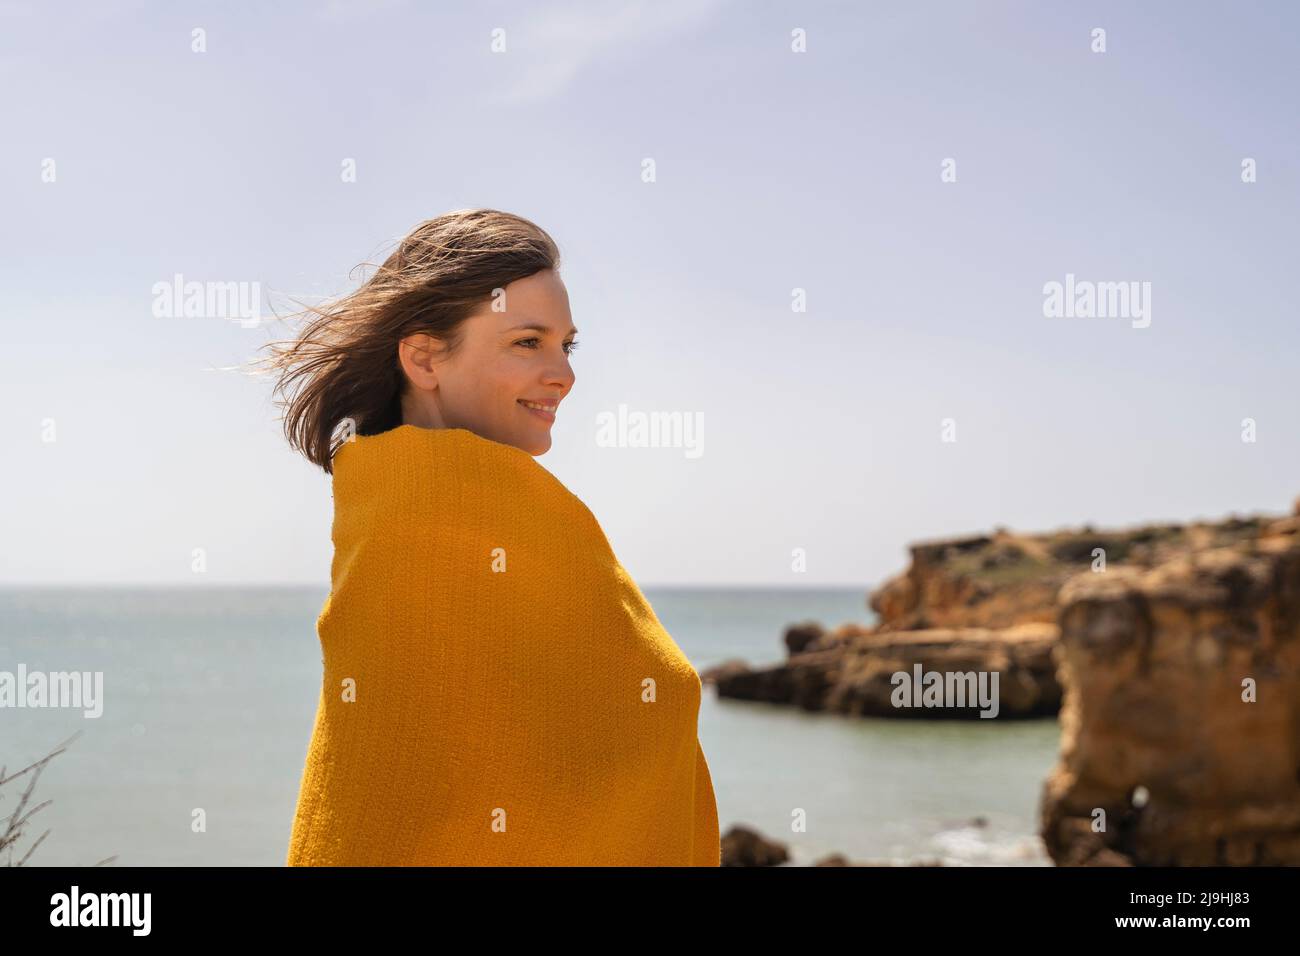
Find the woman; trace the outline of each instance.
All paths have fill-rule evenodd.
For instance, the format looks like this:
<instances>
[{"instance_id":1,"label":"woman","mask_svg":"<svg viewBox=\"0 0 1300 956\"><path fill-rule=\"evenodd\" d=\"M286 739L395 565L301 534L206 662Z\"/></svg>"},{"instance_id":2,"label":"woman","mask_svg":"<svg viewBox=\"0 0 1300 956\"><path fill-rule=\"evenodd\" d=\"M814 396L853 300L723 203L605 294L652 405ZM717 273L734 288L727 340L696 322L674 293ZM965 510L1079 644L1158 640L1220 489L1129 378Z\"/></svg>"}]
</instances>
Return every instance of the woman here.
<instances>
[{"instance_id":1,"label":"woman","mask_svg":"<svg viewBox=\"0 0 1300 956\"><path fill-rule=\"evenodd\" d=\"M420 224L359 290L314 314L297 340L271 345L285 407L284 428L291 445L332 476L334 502L332 588L317 624L325 672L288 849L289 865L717 866L721 862L717 814L710 772L696 735L701 680L619 563L591 511L533 458L551 448L550 426L575 380L569 357L576 344L555 242L535 224L508 213L481 209L453 212Z\"/></svg>"}]
</instances>

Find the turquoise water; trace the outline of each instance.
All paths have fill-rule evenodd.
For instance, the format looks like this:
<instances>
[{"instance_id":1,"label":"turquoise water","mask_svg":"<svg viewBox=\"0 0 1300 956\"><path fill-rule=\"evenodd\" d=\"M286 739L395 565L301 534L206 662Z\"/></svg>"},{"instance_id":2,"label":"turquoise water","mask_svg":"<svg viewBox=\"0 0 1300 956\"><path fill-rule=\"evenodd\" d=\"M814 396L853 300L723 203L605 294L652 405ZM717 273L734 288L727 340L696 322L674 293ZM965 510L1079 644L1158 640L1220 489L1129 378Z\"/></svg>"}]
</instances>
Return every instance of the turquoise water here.
<instances>
[{"instance_id":1,"label":"turquoise water","mask_svg":"<svg viewBox=\"0 0 1300 956\"><path fill-rule=\"evenodd\" d=\"M32 802L54 801L32 817L20 854L47 828L51 831L27 865L90 865L115 855L115 865L281 865L284 856L321 680L320 651L314 628L326 591L312 588L142 590L0 590L0 671L104 671L104 713L98 719L64 708L0 708L0 763L11 774L81 732L41 775ZM1035 829L1039 790L1057 754L1056 720L943 722L845 718L750 702L718 701L706 686L698 730L713 776L723 831L740 822L789 845L793 864L807 864L836 851L856 861L939 859L955 865L1046 863ZM783 658L782 632L787 624L812 618L830 627L849 620L870 623L864 590L644 589L662 622L699 670L736 656L758 664ZM0 817L12 813L27 776L0 787ZM191 822L200 807L207 830L193 833ZM791 829L796 816L807 821L802 833Z\"/></svg>"}]
</instances>

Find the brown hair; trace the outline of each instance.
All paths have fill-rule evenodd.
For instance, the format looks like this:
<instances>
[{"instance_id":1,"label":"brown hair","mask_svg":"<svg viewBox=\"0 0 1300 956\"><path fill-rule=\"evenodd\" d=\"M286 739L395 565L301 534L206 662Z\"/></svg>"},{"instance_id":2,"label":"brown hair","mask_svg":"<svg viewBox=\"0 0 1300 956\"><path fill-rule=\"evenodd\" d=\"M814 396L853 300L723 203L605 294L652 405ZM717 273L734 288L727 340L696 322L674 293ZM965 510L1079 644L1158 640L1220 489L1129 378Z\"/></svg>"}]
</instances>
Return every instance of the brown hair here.
<instances>
[{"instance_id":1,"label":"brown hair","mask_svg":"<svg viewBox=\"0 0 1300 956\"><path fill-rule=\"evenodd\" d=\"M334 435L343 419L352 419L359 435L377 434L402 425L401 398L407 384L398 360L398 342L409 334L426 332L445 342L449 355L460 345L460 325L499 288L543 270L558 268L560 256L556 244L546 232L528 219L493 209L461 209L422 222L410 232L370 279L349 295L320 306L308 306L298 314L312 316L296 339L267 344L273 355L263 366L279 374L273 393L282 397L284 432L291 446L328 473L332 473L332 456L343 439Z\"/></svg>"}]
</instances>

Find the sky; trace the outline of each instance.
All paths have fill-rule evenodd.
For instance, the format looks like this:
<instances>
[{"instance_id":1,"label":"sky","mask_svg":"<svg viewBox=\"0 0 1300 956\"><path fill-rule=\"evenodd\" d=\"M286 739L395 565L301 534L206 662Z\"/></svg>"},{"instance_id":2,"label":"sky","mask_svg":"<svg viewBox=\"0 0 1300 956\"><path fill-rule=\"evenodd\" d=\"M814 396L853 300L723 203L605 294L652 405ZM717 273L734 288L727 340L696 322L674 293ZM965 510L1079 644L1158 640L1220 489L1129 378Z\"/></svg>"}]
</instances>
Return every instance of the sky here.
<instances>
[{"instance_id":1,"label":"sky","mask_svg":"<svg viewBox=\"0 0 1300 956\"><path fill-rule=\"evenodd\" d=\"M330 478L287 448L268 380L245 369L289 324L154 314L156 282L257 282L268 314L356 288L358 263L379 261L415 224L449 210L484 205L529 217L556 238L581 346L572 359L577 379L540 462L593 510L624 567L643 585L871 586L906 567L908 543L1005 527L1025 531L1287 512L1300 492L1300 336L1295 289L1300 231L1300 7L1287 3L656 2L512 3L0 3L0 222L0 585L329 584ZM684 413L702 424L700 452L599 443L598 420L619 409ZM1146 317L1045 315L1046 285L1136 282Z\"/></svg>"}]
</instances>

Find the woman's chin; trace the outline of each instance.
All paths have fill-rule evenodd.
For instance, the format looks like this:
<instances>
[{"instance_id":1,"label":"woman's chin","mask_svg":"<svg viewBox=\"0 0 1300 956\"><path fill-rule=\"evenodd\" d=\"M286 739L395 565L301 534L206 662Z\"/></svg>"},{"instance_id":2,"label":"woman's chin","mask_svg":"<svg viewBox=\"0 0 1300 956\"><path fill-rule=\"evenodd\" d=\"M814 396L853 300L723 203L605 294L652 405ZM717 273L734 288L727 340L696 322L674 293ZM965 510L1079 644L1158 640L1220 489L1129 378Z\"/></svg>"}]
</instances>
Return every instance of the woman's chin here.
<instances>
[{"instance_id":1,"label":"woman's chin","mask_svg":"<svg viewBox=\"0 0 1300 956\"><path fill-rule=\"evenodd\" d=\"M552 444L549 429L543 430L531 430L527 433L514 435L507 443L522 450L533 456L538 456L547 452Z\"/></svg>"},{"instance_id":2,"label":"woman's chin","mask_svg":"<svg viewBox=\"0 0 1300 956\"><path fill-rule=\"evenodd\" d=\"M549 431L540 435L532 437L530 441L523 450L527 451L530 455L537 456L544 454L550 449L552 443Z\"/></svg>"}]
</instances>

